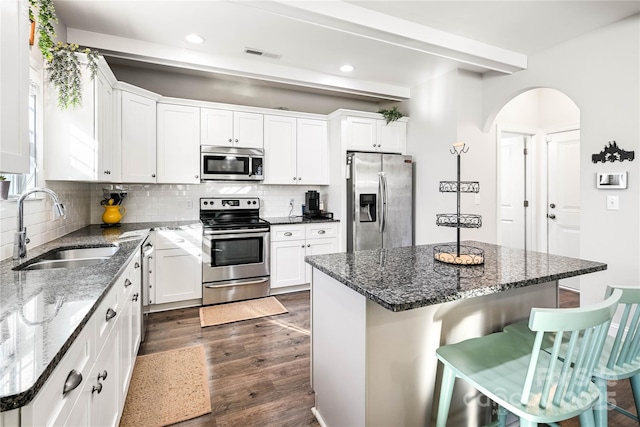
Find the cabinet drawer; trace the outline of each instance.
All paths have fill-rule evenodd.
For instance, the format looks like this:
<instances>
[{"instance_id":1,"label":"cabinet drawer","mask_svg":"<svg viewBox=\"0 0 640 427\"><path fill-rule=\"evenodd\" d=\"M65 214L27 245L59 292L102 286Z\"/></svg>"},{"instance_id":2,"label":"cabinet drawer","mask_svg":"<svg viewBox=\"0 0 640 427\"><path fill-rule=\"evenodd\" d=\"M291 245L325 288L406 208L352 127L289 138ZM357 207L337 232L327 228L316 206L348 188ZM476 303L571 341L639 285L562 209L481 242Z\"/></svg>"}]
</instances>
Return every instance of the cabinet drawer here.
<instances>
[{"instance_id":1,"label":"cabinet drawer","mask_svg":"<svg viewBox=\"0 0 640 427\"><path fill-rule=\"evenodd\" d=\"M120 312L123 307L123 303L126 292L121 292L124 287L125 276L123 274L110 290L98 307L92 318L95 318L95 355L99 354L107 339L111 330L117 322Z\"/></svg>"},{"instance_id":2,"label":"cabinet drawer","mask_svg":"<svg viewBox=\"0 0 640 427\"><path fill-rule=\"evenodd\" d=\"M278 226L271 226L270 238L272 242L294 240L305 239L305 225L286 225L282 226L276 225Z\"/></svg>"},{"instance_id":3,"label":"cabinet drawer","mask_svg":"<svg viewBox=\"0 0 640 427\"><path fill-rule=\"evenodd\" d=\"M337 237L337 223L313 223L306 225L306 239L331 238Z\"/></svg>"},{"instance_id":4,"label":"cabinet drawer","mask_svg":"<svg viewBox=\"0 0 640 427\"><path fill-rule=\"evenodd\" d=\"M157 230L155 238L156 249L175 249L182 248L186 249L201 248L202 230L201 228L192 228L184 230L179 229Z\"/></svg>"},{"instance_id":5,"label":"cabinet drawer","mask_svg":"<svg viewBox=\"0 0 640 427\"><path fill-rule=\"evenodd\" d=\"M22 408L22 426L53 426L62 425L69 415L75 403L90 380L90 370L95 359L94 346L94 316L92 316L82 330L74 342L39 392L35 399L29 404L28 408ZM64 394L65 383L69 377L71 387L73 377L80 380L73 389Z\"/></svg>"}]
</instances>

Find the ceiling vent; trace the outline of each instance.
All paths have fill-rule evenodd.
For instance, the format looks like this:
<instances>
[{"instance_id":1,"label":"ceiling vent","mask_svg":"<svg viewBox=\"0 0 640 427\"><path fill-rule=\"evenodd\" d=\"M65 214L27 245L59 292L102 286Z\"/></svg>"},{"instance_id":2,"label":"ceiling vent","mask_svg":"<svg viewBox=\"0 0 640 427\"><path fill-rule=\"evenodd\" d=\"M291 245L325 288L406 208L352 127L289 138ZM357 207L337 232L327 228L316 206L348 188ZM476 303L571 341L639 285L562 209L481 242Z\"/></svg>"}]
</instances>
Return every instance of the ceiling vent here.
<instances>
[{"instance_id":1,"label":"ceiling vent","mask_svg":"<svg viewBox=\"0 0 640 427\"><path fill-rule=\"evenodd\" d=\"M277 54L266 52L263 51L259 49L249 48L248 47L244 49L245 53L253 55L265 57L278 60L283 56L281 54Z\"/></svg>"}]
</instances>

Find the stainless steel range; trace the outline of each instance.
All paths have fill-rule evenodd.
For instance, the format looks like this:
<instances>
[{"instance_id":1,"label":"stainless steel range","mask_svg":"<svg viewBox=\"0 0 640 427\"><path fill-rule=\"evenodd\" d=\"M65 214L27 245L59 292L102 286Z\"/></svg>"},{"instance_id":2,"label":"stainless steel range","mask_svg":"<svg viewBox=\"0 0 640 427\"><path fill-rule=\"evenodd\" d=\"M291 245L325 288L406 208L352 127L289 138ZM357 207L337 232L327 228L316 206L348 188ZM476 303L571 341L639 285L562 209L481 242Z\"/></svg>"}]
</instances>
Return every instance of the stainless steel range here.
<instances>
[{"instance_id":1,"label":"stainless steel range","mask_svg":"<svg viewBox=\"0 0 640 427\"><path fill-rule=\"evenodd\" d=\"M200 199L200 219L203 224L202 272L203 282L203 305L243 300L267 296L270 292L270 257L269 253L270 241L270 224L259 218L260 199L253 197L213 197Z\"/></svg>"}]
</instances>

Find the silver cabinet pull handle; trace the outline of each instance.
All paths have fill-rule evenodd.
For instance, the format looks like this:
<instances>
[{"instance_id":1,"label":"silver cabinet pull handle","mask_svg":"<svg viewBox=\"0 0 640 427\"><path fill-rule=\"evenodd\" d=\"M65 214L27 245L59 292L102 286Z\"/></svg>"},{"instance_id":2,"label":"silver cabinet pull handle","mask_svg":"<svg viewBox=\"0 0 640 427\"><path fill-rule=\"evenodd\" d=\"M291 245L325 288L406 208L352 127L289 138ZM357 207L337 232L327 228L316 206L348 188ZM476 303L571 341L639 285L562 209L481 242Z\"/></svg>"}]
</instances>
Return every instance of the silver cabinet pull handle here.
<instances>
[{"instance_id":1,"label":"silver cabinet pull handle","mask_svg":"<svg viewBox=\"0 0 640 427\"><path fill-rule=\"evenodd\" d=\"M74 369L70 371L64 384L63 391L63 395L75 389L81 383L83 378L81 373Z\"/></svg>"},{"instance_id":2,"label":"silver cabinet pull handle","mask_svg":"<svg viewBox=\"0 0 640 427\"><path fill-rule=\"evenodd\" d=\"M284 235L285 236L290 237L288 236L292 236L292 233L290 232L285 232Z\"/></svg>"},{"instance_id":3,"label":"silver cabinet pull handle","mask_svg":"<svg viewBox=\"0 0 640 427\"><path fill-rule=\"evenodd\" d=\"M117 313L112 308L108 308L107 312L106 313L106 321L108 321L116 316Z\"/></svg>"},{"instance_id":4,"label":"silver cabinet pull handle","mask_svg":"<svg viewBox=\"0 0 640 427\"><path fill-rule=\"evenodd\" d=\"M98 374L98 381L101 380L105 380L107 378L108 374L108 373L105 369L103 372Z\"/></svg>"},{"instance_id":5,"label":"silver cabinet pull handle","mask_svg":"<svg viewBox=\"0 0 640 427\"><path fill-rule=\"evenodd\" d=\"M102 390L102 383L97 382L99 383L98 384L93 386L92 389L92 395L94 392L98 392L96 393L100 394Z\"/></svg>"},{"instance_id":6,"label":"silver cabinet pull handle","mask_svg":"<svg viewBox=\"0 0 640 427\"><path fill-rule=\"evenodd\" d=\"M132 283L129 279L126 279L124 285L125 287L129 287Z\"/></svg>"},{"instance_id":7,"label":"silver cabinet pull handle","mask_svg":"<svg viewBox=\"0 0 640 427\"><path fill-rule=\"evenodd\" d=\"M318 234L325 234L326 232L326 231L322 229L318 231Z\"/></svg>"}]
</instances>

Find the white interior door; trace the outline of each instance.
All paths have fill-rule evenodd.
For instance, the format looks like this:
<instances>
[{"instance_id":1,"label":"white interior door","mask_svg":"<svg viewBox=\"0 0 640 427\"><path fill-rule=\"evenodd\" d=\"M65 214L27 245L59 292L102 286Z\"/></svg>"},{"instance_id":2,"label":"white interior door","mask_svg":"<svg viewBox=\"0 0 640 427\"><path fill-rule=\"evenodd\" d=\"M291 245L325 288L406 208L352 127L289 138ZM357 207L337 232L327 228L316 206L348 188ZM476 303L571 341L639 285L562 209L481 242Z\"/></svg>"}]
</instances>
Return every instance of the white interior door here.
<instances>
[{"instance_id":1,"label":"white interior door","mask_svg":"<svg viewBox=\"0 0 640 427\"><path fill-rule=\"evenodd\" d=\"M580 135L578 130L548 135L548 200L547 211L548 253L578 258L580 254ZM560 280L560 285L579 290L580 286L579 277Z\"/></svg>"},{"instance_id":2,"label":"white interior door","mask_svg":"<svg viewBox=\"0 0 640 427\"><path fill-rule=\"evenodd\" d=\"M520 248L524 249L525 245L524 232L525 228L523 203L525 199L524 190L524 184L525 180L523 168L524 137L520 135L514 136L505 133L501 139L501 220L500 224L501 232L501 245L511 247Z\"/></svg>"}]
</instances>

